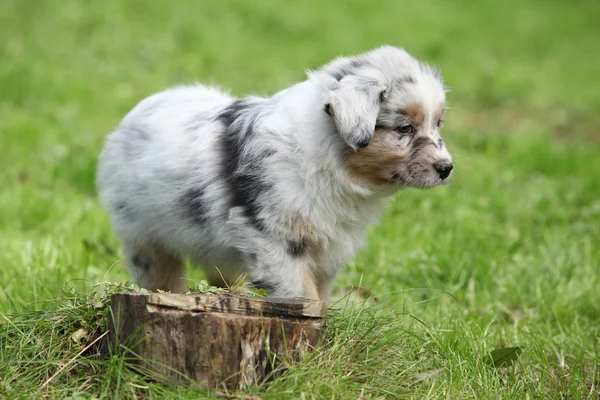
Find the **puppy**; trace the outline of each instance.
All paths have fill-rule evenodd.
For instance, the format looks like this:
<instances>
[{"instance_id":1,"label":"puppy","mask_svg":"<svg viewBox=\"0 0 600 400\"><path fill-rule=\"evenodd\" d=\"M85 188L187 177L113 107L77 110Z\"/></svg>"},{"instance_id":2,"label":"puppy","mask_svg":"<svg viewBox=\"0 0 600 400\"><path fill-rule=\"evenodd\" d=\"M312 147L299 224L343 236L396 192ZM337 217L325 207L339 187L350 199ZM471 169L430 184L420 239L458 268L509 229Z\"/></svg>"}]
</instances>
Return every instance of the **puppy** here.
<instances>
[{"instance_id":1,"label":"puppy","mask_svg":"<svg viewBox=\"0 0 600 400\"><path fill-rule=\"evenodd\" d=\"M449 182L453 161L439 133L445 111L445 90L439 72L409 56L403 49L385 45L354 57L339 57L316 71L307 72L307 79L269 97L234 98L215 88L200 85L176 87L148 97L135 106L107 139L99 160L97 179L100 199L121 242L134 279L142 288L184 292L182 260L186 258L203 267L210 284L224 286L245 272L252 283L274 297L303 297L326 300L336 273L363 245L367 225L376 222L387 198L404 187L426 188Z\"/></svg>"}]
</instances>

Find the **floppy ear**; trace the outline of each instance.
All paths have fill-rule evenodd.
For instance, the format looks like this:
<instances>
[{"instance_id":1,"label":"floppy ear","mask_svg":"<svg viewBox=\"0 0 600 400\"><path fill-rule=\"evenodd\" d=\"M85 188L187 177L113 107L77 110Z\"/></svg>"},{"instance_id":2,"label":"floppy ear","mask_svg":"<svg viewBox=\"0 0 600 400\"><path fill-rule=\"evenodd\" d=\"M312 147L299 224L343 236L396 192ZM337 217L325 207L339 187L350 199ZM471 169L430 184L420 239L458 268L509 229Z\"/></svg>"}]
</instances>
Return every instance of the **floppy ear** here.
<instances>
[{"instance_id":1,"label":"floppy ear","mask_svg":"<svg viewBox=\"0 0 600 400\"><path fill-rule=\"evenodd\" d=\"M358 152L367 146L373 138L377 117L379 113L381 100L386 91L386 87L372 78L366 78L353 75L348 75L341 79L338 87L329 93L329 103L325 106L325 110L333 119L339 133L348 145Z\"/></svg>"}]
</instances>

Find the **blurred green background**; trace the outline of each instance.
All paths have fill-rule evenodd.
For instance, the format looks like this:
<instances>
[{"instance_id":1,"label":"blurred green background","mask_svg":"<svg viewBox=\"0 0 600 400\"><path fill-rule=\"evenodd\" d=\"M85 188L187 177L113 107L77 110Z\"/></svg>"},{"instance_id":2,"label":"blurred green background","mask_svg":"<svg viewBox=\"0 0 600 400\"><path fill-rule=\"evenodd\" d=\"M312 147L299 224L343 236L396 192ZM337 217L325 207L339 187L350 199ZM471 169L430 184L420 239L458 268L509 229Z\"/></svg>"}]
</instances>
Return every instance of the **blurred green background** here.
<instances>
[{"instance_id":1,"label":"blurred green background","mask_svg":"<svg viewBox=\"0 0 600 400\"><path fill-rule=\"evenodd\" d=\"M600 1L494 1L316 1L229 0L225 1L63 1L3 0L0 7L0 311L16 311L28 303L60 296L61 287L69 286L85 292L97 281L129 279L120 261L120 248L97 201L94 184L96 162L105 136L140 99L172 85L199 81L229 88L233 94L272 94L304 78L304 71L322 65L338 55L352 55L386 43L402 47L419 59L440 67L448 87L448 112L443 135L455 158L456 175L452 185L425 192L407 191L398 194L379 225L371 230L369 244L346 268L335 285L339 296L348 285L361 283L395 306L408 308L439 330L468 329L483 347L520 342L550 364L569 359L580 375L538 389L539 395L560 393L563 387L580 394L598 379L598 339L600 311L600 91ZM463 383L444 393L465 394L471 382L463 375ZM448 368L449 382L462 374L459 362Z\"/></svg>"}]
</instances>

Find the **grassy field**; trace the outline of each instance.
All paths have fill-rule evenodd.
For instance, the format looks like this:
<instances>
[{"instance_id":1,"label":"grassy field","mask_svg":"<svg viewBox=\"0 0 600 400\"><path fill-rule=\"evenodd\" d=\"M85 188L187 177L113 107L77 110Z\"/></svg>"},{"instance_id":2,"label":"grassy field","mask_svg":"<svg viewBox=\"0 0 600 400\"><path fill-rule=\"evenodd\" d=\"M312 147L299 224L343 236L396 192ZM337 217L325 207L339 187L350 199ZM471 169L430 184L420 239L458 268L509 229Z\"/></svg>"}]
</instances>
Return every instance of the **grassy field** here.
<instances>
[{"instance_id":1,"label":"grassy field","mask_svg":"<svg viewBox=\"0 0 600 400\"><path fill-rule=\"evenodd\" d=\"M342 54L352 54L386 43L405 47L410 53L441 68L450 91L444 137L455 157L456 173L453 184L425 192L401 191L379 224L371 230L368 245L345 269L336 283L336 298L342 297L347 286L360 284L374 292L379 301L344 298L331 306L330 341L320 354L292 367L282 378L247 393L266 399L446 398L509 399L600 398L600 145L600 2L596 1L328 1L308 0L150 1L63 1L3 0L0 7L0 398L204 398L223 393L146 381L125 367L122 355L102 361L78 353L97 338L106 312L106 299L94 285L101 281L124 282L129 278L121 263L121 250L97 201L94 185L95 165L104 137L139 99L167 86L201 80L231 88L233 93L271 93L303 78L303 72ZM522 351L514 366L492 368L489 353L494 349L519 345ZM82 338L71 336L83 327L88 334Z\"/></svg>"}]
</instances>

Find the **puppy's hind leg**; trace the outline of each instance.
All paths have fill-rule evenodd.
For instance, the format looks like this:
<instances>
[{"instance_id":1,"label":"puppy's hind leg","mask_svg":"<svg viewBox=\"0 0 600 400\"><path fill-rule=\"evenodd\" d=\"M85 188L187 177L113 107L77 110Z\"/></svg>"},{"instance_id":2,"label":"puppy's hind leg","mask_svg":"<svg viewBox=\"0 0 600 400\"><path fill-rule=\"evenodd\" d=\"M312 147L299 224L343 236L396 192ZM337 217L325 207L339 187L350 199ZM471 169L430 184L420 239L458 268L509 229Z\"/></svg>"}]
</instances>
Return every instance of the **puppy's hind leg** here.
<instances>
[{"instance_id":1,"label":"puppy's hind leg","mask_svg":"<svg viewBox=\"0 0 600 400\"><path fill-rule=\"evenodd\" d=\"M158 289L175 293L183 293L185 289L183 278L183 274L184 270L182 261L160 247L155 245L136 246L126 245L124 250L126 257L128 266L133 279L140 287L154 291Z\"/></svg>"}]
</instances>

